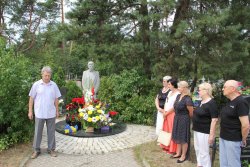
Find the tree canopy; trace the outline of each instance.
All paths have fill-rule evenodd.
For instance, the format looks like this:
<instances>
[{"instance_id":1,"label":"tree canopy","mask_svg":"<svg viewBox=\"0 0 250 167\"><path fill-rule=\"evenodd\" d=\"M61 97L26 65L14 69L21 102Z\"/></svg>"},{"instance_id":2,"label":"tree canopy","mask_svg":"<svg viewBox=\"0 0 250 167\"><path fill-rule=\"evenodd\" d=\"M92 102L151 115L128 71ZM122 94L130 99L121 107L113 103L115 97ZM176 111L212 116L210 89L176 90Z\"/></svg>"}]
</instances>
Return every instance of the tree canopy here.
<instances>
[{"instance_id":1,"label":"tree canopy","mask_svg":"<svg viewBox=\"0 0 250 167\"><path fill-rule=\"evenodd\" d=\"M99 98L113 105L113 110L117 109L123 121L153 125L154 101L155 95L161 86L160 80L167 74L191 82L192 90L203 76L213 82L220 80L234 79L243 82L245 86L250 84L249 38L250 23L249 0L106 0L61 0L0 0L0 74L1 83L0 94L1 101L0 112L0 151L19 141L26 141L32 134L31 124L25 124L21 123L27 120L27 101L28 91L33 82L40 77L39 70L42 66L49 65L53 68L52 79L61 87L66 85L68 89L68 97L80 96L81 92L73 82L65 82L65 79L81 79L82 71L87 68L87 61L91 60L95 62L96 69L100 72L101 82ZM66 19L64 19L64 10L66 6L70 8L69 12L65 13Z\"/></svg>"},{"instance_id":2,"label":"tree canopy","mask_svg":"<svg viewBox=\"0 0 250 167\"><path fill-rule=\"evenodd\" d=\"M123 0L118 1L112 0L78 0L73 2L60 0L41 1L35 0L22 1L17 0L13 1L0 1L0 35L8 41L10 45L14 45L17 55L23 53L33 61L43 64L49 61L62 66L65 73L80 76L88 60L94 60L101 75L119 74L123 69L134 69L149 79L158 79L167 74L186 79L192 79L194 83L203 76L213 80L234 78L249 83L247 76L249 72L249 65L247 59L249 55L249 25L250 15L248 11L250 3L246 0L230 0L219 1L211 0L207 1L203 0L196 1L188 0L135 0L131 1ZM73 9L66 14L67 23L60 23L62 2Z\"/></svg>"}]
</instances>

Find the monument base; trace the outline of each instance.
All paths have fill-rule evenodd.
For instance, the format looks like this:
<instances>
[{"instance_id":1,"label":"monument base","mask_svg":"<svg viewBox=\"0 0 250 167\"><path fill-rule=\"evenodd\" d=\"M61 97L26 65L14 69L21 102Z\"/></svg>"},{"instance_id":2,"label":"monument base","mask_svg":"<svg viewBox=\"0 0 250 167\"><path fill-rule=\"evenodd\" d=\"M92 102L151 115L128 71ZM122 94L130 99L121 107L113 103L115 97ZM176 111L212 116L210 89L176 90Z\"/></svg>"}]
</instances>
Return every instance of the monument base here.
<instances>
[{"instance_id":1,"label":"monument base","mask_svg":"<svg viewBox=\"0 0 250 167\"><path fill-rule=\"evenodd\" d=\"M100 137L114 135L122 132L126 130L127 126L125 123L118 122L114 124L115 125L109 127L110 129L109 131L105 131L105 133L102 133L100 130L96 129L95 128L94 132L88 133L90 132L85 132L85 130L81 129L74 133L65 134L64 127L65 129L66 122L64 119L63 121L57 122L56 125L56 131L62 134L75 137L81 137L85 138L94 137Z\"/></svg>"}]
</instances>

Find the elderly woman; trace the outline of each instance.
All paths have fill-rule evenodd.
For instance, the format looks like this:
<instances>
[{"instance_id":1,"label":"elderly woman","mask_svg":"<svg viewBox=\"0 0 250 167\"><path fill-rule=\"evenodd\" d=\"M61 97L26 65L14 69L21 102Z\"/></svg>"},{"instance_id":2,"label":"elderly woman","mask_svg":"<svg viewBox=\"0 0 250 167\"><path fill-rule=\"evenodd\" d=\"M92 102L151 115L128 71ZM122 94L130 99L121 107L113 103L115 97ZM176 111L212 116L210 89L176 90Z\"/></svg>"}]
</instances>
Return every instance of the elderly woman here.
<instances>
[{"instance_id":1,"label":"elderly woman","mask_svg":"<svg viewBox=\"0 0 250 167\"><path fill-rule=\"evenodd\" d=\"M193 113L193 117L192 122L193 120L194 140L194 144L197 161L197 166L200 167L211 167L211 164L209 150L209 145L213 144L215 138L215 134L216 124L218 120L218 114L217 105L212 95L212 86L208 83L203 83L199 85L199 95L201 98L201 104L197 107L195 109Z\"/></svg>"},{"instance_id":2,"label":"elderly woman","mask_svg":"<svg viewBox=\"0 0 250 167\"><path fill-rule=\"evenodd\" d=\"M187 157L188 144L190 140L190 117L192 116L193 110L193 104L192 100L190 96L190 92L188 87L188 83L185 81L180 81L178 84L178 89L181 94L178 95L174 104L175 114L174 123L173 127L172 138L177 145L177 151L175 155L171 156L171 158L179 158L176 163L181 163L185 161Z\"/></svg>"},{"instance_id":3,"label":"elderly woman","mask_svg":"<svg viewBox=\"0 0 250 167\"><path fill-rule=\"evenodd\" d=\"M158 111L157 113L156 126L156 135L159 135L159 131L162 129L163 125L163 119L164 105L169 92L170 92L170 89L168 87L168 80L171 79L171 76L166 76L164 77L163 78L163 88L160 90L155 99L155 105Z\"/></svg>"},{"instance_id":4,"label":"elderly woman","mask_svg":"<svg viewBox=\"0 0 250 167\"><path fill-rule=\"evenodd\" d=\"M170 92L166 100L164 107L164 111L163 115L164 119L163 126L163 131L165 131L171 133L172 133L173 127L174 115L175 117L174 108L174 103L179 92L177 88L177 80L172 78L173 79L168 80L168 86L171 91ZM168 146L161 144L160 146L169 154L175 154L176 152L177 146L175 142L171 139L169 146Z\"/></svg>"}]
</instances>

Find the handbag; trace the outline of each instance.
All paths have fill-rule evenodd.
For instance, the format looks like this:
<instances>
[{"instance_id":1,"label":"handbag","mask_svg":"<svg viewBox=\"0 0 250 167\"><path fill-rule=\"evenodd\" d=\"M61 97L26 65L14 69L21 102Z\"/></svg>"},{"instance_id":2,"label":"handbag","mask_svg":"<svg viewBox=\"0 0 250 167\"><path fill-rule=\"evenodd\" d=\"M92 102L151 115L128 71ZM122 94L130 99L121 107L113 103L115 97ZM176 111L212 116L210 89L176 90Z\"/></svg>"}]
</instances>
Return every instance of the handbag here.
<instances>
[{"instance_id":1,"label":"handbag","mask_svg":"<svg viewBox=\"0 0 250 167\"><path fill-rule=\"evenodd\" d=\"M160 130L159 133L159 135L157 141L158 142L166 146L169 146L170 145L171 137L171 133L163 131L164 130Z\"/></svg>"}]
</instances>

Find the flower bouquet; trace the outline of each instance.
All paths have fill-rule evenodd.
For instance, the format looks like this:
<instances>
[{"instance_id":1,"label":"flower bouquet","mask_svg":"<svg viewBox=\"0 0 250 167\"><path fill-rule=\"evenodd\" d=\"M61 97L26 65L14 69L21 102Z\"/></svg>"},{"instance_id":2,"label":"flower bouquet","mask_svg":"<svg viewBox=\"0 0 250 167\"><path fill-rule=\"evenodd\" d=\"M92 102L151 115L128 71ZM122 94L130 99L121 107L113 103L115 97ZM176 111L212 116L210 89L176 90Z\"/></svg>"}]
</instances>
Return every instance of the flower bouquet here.
<instances>
[{"instance_id":1,"label":"flower bouquet","mask_svg":"<svg viewBox=\"0 0 250 167\"><path fill-rule=\"evenodd\" d=\"M67 105L66 106L66 112L67 110L66 117L66 124L70 126L71 128L76 126L77 124L77 130L80 130L82 126L81 125L79 111L78 113L79 108L83 108L84 104L85 104L83 96L82 98L73 98L71 103ZM66 130L66 125L65 128ZM68 126L67 128L69 128Z\"/></svg>"},{"instance_id":2,"label":"flower bouquet","mask_svg":"<svg viewBox=\"0 0 250 167\"><path fill-rule=\"evenodd\" d=\"M108 125L112 120L109 116L109 115L106 111L108 105L106 105L100 101L98 100L93 100L93 101L89 103L83 108L79 109L79 113L81 120L82 125L84 129L86 129L87 132L93 132L93 130L90 130L87 128L91 127L97 129L101 128Z\"/></svg>"},{"instance_id":3,"label":"flower bouquet","mask_svg":"<svg viewBox=\"0 0 250 167\"><path fill-rule=\"evenodd\" d=\"M85 129L85 132L93 132L95 128L96 129L101 129L105 127L109 129L109 127L113 125L112 120L118 113L119 112L113 111L109 111L107 110L109 106L109 105L102 102L97 99L92 98L89 102L85 102L84 97L81 98L73 98L71 103L66 106L67 113L66 116L66 122L70 127L73 126L78 125L78 129L80 129L79 125L83 129ZM67 128L69 128L68 125ZM65 128L66 130L66 125Z\"/></svg>"}]
</instances>

